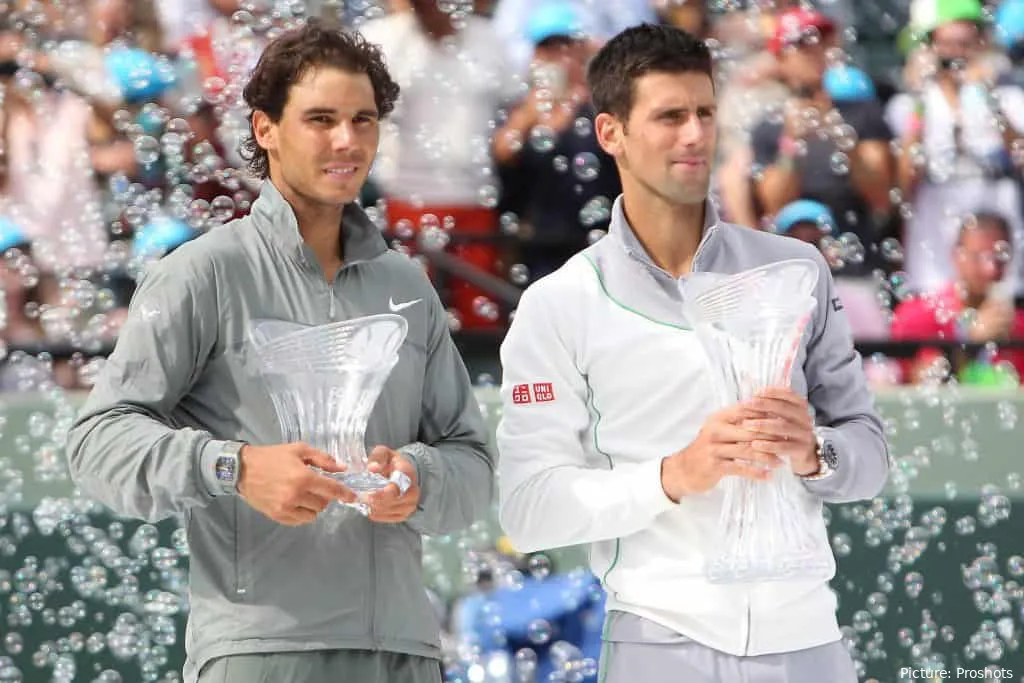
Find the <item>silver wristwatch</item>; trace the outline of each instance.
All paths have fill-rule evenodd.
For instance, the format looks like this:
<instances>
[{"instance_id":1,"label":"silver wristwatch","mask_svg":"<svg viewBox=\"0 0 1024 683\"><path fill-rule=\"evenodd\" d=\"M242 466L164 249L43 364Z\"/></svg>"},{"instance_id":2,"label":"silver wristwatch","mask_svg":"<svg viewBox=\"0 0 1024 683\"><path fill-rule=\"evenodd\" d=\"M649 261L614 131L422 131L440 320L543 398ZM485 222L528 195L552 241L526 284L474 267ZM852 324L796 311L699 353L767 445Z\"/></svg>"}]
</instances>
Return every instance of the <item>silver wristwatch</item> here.
<instances>
[{"instance_id":1,"label":"silver wristwatch","mask_svg":"<svg viewBox=\"0 0 1024 683\"><path fill-rule=\"evenodd\" d=\"M816 453L818 465L818 471L812 474L801 476L806 481L818 481L829 477L833 475L838 467L838 455L832 443L819 430L815 430L815 434L817 441L817 446Z\"/></svg>"},{"instance_id":2,"label":"silver wristwatch","mask_svg":"<svg viewBox=\"0 0 1024 683\"><path fill-rule=\"evenodd\" d=\"M237 490L241 467L240 458L240 451L247 444L237 441L227 441L218 454L215 464L215 476L222 494L235 494Z\"/></svg>"}]
</instances>

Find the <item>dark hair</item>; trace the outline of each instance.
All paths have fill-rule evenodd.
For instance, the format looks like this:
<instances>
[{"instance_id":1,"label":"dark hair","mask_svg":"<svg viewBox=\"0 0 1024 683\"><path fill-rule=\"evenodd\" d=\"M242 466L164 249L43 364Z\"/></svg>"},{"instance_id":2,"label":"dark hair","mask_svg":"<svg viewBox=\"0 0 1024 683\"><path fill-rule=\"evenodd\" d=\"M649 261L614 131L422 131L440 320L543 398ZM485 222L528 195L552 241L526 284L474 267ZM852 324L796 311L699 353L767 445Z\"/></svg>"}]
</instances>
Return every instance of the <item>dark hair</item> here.
<instances>
[{"instance_id":1,"label":"dark hair","mask_svg":"<svg viewBox=\"0 0 1024 683\"><path fill-rule=\"evenodd\" d=\"M623 120L627 119L633 106L636 80L649 73L656 72L678 73L689 72L703 73L713 78L713 61L710 51L705 43L686 31L672 26L645 23L622 31L606 43L593 58L588 67L587 79L594 106L598 113L609 113Z\"/></svg>"},{"instance_id":2,"label":"dark hair","mask_svg":"<svg viewBox=\"0 0 1024 683\"><path fill-rule=\"evenodd\" d=\"M276 122L280 121L292 87L310 70L322 66L335 67L351 73L368 75L374 90L375 103L380 117L384 118L393 111L399 92L399 87L388 72L381 50L358 33L331 29L317 19L310 19L304 26L284 33L267 45L243 91L243 98L251 111L261 110ZM269 164L267 152L257 144L251 114L249 135L241 142L241 152L252 174L264 180L269 174Z\"/></svg>"},{"instance_id":3,"label":"dark hair","mask_svg":"<svg viewBox=\"0 0 1024 683\"><path fill-rule=\"evenodd\" d=\"M1012 245L1013 241L1013 232L1010 224L1007 218L1003 215L999 213L990 211L979 211L967 216L962 222L958 235L957 244L962 244L964 235L969 231L983 228L994 229L1002 233L1003 238L1007 243Z\"/></svg>"}]
</instances>

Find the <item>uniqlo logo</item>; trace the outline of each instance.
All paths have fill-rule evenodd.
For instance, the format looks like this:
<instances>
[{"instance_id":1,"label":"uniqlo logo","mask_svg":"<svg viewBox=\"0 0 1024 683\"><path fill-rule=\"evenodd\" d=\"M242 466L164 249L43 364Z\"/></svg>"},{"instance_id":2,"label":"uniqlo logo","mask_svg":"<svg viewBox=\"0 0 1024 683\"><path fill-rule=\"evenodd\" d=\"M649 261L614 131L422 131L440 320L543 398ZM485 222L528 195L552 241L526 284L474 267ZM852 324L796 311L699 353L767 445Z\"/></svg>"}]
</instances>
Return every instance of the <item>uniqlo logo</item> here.
<instances>
[{"instance_id":1,"label":"uniqlo logo","mask_svg":"<svg viewBox=\"0 0 1024 683\"><path fill-rule=\"evenodd\" d=\"M514 386L512 390L513 403L518 404L531 403L531 398L530 389L528 384L520 384Z\"/></svg>"},{"instance_id":2,"label":"uniqlo logo","mask_svg":"<svg viewBox=\"0 0 1024 683\"><path fill-rule=\"evenodd\" d=\"M533 383L533 389L534 397L537 402L549 402L555 400L552 383Z\"/></svg>"}]
</instances>

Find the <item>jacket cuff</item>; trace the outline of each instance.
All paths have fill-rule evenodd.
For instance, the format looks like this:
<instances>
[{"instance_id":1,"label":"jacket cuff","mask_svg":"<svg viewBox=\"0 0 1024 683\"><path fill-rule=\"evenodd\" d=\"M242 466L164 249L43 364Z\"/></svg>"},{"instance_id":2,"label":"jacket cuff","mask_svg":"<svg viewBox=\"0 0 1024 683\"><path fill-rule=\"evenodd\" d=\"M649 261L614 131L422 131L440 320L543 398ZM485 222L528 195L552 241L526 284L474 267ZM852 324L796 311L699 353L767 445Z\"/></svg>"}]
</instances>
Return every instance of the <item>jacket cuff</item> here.
<instances>
[{"instance_id":1,"label":"jacket cuff","mask_svg":"<svg viewBox=\"0 0 1024 683\"><path fill-rule=\"evenodd\" d=\"M671 500L665 492L662 483L662 464L663 458L656 458L649 461L640 463L628 474L626 484L631 494L630 498L638 503L640 508L655 516L671 509L676 508L678 504Z\"/></svg>"},{"instance_id":2,"label":"jacket cuff","mask_svg":"<svg viewBox=\"0 0 1024 683\"><path fill-rule=\"evenodd\" d=\"M420 497L418 507L421 511L429 495L430 486L429 481L432 476L434 468L434 449L420 442L414 442L398 449L399 453L406 457L412 464L415 470L416 484L420 490Z\"/></svg>"},{"instance_id":3,"label":"jacket cuff","mask_svg":"<svg viewBox=\"0 0 1024 683\"><path fill-rule=\"evenodd\" d=\"M852 470L852 463L849 457L845 441L837 429L830 427L816 427L824 441L830 442L835 451L837 459L837 466L831 475L822 479L810 480L801 478L802 483L808 491L820 497L827 497L840 496L845 494L853 475Z\"/></svg>"}]
</instances>

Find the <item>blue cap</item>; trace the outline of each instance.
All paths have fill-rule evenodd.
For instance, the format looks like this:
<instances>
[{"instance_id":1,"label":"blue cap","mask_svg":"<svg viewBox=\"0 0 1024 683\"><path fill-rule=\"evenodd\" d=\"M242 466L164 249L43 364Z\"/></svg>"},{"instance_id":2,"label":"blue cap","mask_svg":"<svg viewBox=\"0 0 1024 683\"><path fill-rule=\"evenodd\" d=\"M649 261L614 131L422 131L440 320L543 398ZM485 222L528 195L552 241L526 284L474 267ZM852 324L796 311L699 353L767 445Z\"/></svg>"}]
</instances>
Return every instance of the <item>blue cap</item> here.
<instances>
[{"instance_id":1,"label":"blue cap","mask_svg":"<svg viewBox=\"0 0 1024 683\"><path fill-rule=\"evenodd\" d=\"M834 102L853 102L870 101L876 99L877 95L874 83L868 75L863 70L847 65L828 68L823 77L823 86Z\"/></svg>"},{"instance_id":2,"label":"blue cap","mask_svg":"<svg viewBox=\"0 0 1024 683\"><path fill-rule=\"evenodd\" d=\"M1024 0L1005 0L997 9L994 15L994 34L999 45L1006 50L1015 46L1024 39Z\"/></svg>"},{"instance_id":3,"label":"blue cap","mask_svg":"<svg viewBox=\"0 0 1024 683\"><path fill-rule=\"evenodd\" d=\"M150 256L164 254L197 236L199 233L185 222L181 220L165 216L157 216L136 232L133 242L133 248L136 255Z\"/></svg>"},{"instance_id":4,"label":"blue cap","mask_svg":"<svg viewBox=\"0 0 1024 683\"><path fill-rule=\"evenodd\" d=\"M790 203L783 207L775 216L775 231L780 234L788 233L797 223L808 222L813 223L827 231L834 230L835 220L829 208L821 202L805 199L801 199Z\"/></svg>"},{"instance_id":5,"label":"blue cap","mask_svg":"<svg viewBox=\"0 0 1024 683\"><path fill-rule=\"evenodd\" d=\"M30 240L21 228L6 218L0 217L0 254L11 248L23 246L29 244Z\"/></svg>"},{"instance_id":6,"label":"blue cap","mask_svg":"<svg viewBox=\"0 0 1024 683\"><path fill-rule=\"evenodd\" d=\"M552 37L579 37L583 30L583 20L578 9L572 2L555 1L543 2L531 15L526 26L526 35L529 40L536 45Z\"/></svg>"},{"instance_id":7,"label":"blue cap","mask_svg":"<svg viewBox=\"0 0 1024 683\"><path fill-rule=\"evenodd\" d=\"M141 102L158 98L176 83L177 77L173 66L167 59L158 57L141 49L131 48L117 48L108 52L105 57L105 66L109 75L119 87L125 100L131 103Z\"/></svg>"}]
</instances>

